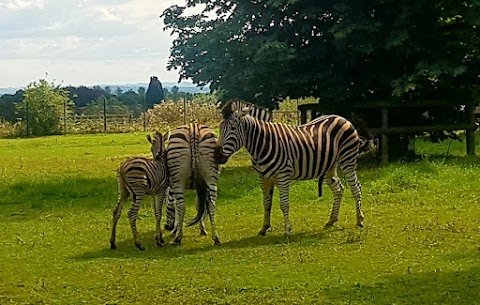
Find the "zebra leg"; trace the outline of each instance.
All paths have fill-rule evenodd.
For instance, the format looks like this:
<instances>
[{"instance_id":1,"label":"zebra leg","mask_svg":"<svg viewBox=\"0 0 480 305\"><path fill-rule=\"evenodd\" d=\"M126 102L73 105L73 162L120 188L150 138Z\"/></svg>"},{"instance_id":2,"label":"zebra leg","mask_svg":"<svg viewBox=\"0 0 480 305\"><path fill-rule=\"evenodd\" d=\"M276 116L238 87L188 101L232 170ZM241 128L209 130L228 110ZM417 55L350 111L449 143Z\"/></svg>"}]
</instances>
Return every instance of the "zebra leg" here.
<instances>
[{"instance_id":1,"label":"zebra leg","mask_svg":"<svg viewBox=\"0 0 480 305\"><path fill-rule=\"evenodd\" d=\"M136 226L136 221L138 212L142 204L142 197L144 196L139 196L135 194L133 196L134 198L134 202L128 213L128 216L130 223L135 244L136 247L141 250L145 250L145 248L140 244L138 236L138 232Z\"/></svg>"},{"instance_id":2,"label":"zebra leg","mask_svg":"<svg viewBox=\"0 0 480 305\"><path fill-rule=\"evenodd\" d=\"M356 202L356 225L359 227L364 227L364 215L361 208L361 200L362 194L361 189L361 185L358 180L356 172L356 167L352 166L345 166L342 170L344 173Z\"/></svg>"},{"instance_id":3,"label":"zebra leg","mask_svg":"<svg viewBox=\"0 0 480 305\"><path fill-rule=\"evenodd\" d=\"M173 196L169 187L168 189L168 193L166 207L166 221L164 227L164 229L170 231L174 230L175 226L175 205ZM173 231L172 234L174 233Z\"/></svg>"},{"instance_id":4,"label":"zebra leg","mask_svg":"<svg viewBox=\"0 0 480 305\"><path fill-rule=\"evenodd\" d=\"M343 185L341 183L340 179L337 174L336 165L326 173L326 182L333 194L333 205L331 213L330 218L324 226L326 228L333 226L338 220L338 217L342 198L344 191Z\"/></svg>"},{"instance_id":5,"label":"zebra leg","mask_svg":"<svg viewBox=\"0 0 480 305\"><path fill-rule=\"evenodd\" d=\"M173 194L175 202L175 226L174 230L175 232L175 236L171 243L173 245L180 245L183 237L183 225L185 213L185 206L184 195L183 190L176 192Z\"/></svg>"},{"instance_id":6,"label":"zebra leg","mask_svg":"<svg viewBox=\"0 0 480 305\"><path fill-rule=\"evenodd\" d=\"M116 237L116 229L118 221L121 215L121 212L127 199L128 199L129 193L125 190L119 190L119 197L116 205L114 209L113 210L112 232L111 233L110 245L111 249L116 249L116 243L115 245Z\"/></svg>"},{"instance_id":7,"label":"zebra leg","mask_svg":"<svg viewBox=\"0 0 480 305\"><path fill-rule=\"evenodd\" d=\"M156 222L156 233L155 237L157 246L161 247L165 242L164 241L162 234L161 223L163 204L165 200L165 190L160 192L160 194L155 195L154 198L154 203Z\"/></svg>"},{"instance_id":8,"label":"zebra leg","mask_svg":"<svg viewBox=\"0 0 480 305\"><path fill-rule=\"evenodd\" d=\"M208 233L206 229L205 223L205 219L203 216L199 224L200 233L199 234L200 236L204 236L208 235ZM198 212L199 199L197 194L196 199L196 206Z\"/></svg>"},{"instance_id":9,"label":"zebra leg","mask_svg":"<svg viewBox=\"0 0 480 305\"><path fill-rule=\"evenodd\" d=\"M265 236L267 231L271 226L271 222L270 218L271 214L272 202L274 190L274 180L272 179L266 179L262 176L259 178L261 179L263 196L264 214L263 224L261 229L258 234L260 236Z\"/></svg>"},{"instance_id":10,"label":"zebra leg","mask_svg":"<svg viewBox=\"0 0 480 305\"><path fill-rule=\"evenodd\" d=\"M277 184L279 189L280 197L280 207L284 217L284 222L285 230L284 234L288 241L288 238L291 232L291 226L289 218L289 190L291 181L289 176L282 176L284 177L279 177L278 180Z\"/></svg>"},{"instance_id":11,"label":"zebra leg","mask_svg":"<svg viewBox=\"0 0 480 305\"><path fill-rule=\"evenodd\" d=\"M208 199L208 212L210 220L210 222L212 230L212 239L214 242L214 246L220 246L221 244L218 232L216 226L215 219L216 207L215 205L217 197L217 190L216 185L212 187L211 186L209 191L207 197L208 195L207 201Z\"/></svg>"}]
</instances>

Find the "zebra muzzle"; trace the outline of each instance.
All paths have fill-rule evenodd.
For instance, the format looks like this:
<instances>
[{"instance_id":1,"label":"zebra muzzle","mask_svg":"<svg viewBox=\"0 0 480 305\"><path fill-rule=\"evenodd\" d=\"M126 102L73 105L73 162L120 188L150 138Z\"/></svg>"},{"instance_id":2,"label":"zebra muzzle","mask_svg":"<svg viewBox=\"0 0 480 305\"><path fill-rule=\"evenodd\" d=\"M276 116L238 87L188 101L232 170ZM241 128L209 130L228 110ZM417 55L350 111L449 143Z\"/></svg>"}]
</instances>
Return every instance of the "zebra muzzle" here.
<instances>
[{"instance_id":1,"label":"zebra muzzle","mask_svg":"<svg viewBox=\"0 0 480 305\"><path fill-rule=\"evenodd\" d=\"M215 147L214 154L214 159L217 164L224 164L228 161L229 157L224 154L223 151L222 146L219 145Z\"/></svg>"}]
</instances>

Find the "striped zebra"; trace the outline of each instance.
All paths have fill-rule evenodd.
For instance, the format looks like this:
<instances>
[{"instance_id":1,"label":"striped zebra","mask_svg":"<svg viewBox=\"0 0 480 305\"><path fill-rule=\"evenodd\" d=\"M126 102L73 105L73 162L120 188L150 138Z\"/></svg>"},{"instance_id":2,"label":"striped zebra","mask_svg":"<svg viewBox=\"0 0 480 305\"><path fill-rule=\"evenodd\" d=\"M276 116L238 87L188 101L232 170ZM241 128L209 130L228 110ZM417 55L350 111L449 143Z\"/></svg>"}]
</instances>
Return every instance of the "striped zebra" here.
<instances>
[{"instance_id":1,"label":"striped zebra","mask_svg":"<svg viewBox=\"0 0 480 305\"><path fill-rule=\"evenodd\" d=\"M361 186L358 180L356 172L359 144L358 133L351 123L342 117L334 115L322 116L306 124L297 127L284 124L264 122L248 115L248 110L242 111L233 111L228 102L222 110L223 120L220 125L220 135L218 143L222 153L227 158L242 147L246 147L252 158L254 169L260 174L264 199L264 220L259 235L265 235L271 224L270 217L274 187L276 183L280 193L280 206L284 216L285 234L287 238L291 230L289 215L289 189L292 180L306 180L319 178L319 186L325 177L326 181L334 196L334 202L330 217L325 227L331 226L337 221L343 192L343 187L337 173L338 164L346 177L356 201L357 226L363 227L364 215L361 209Z\"/></svg>"},{"instance_id":2,"label":"striped zebra","mask_svg":"<svg viewBox=\"0 0 480 305\"><path fill-rule=\"evenodd\" d=\"M168 187L168 174L166 164L166 151L164 148L164 139L161 134L157 132L153 138L147 134L147 139L151 144L151 150L153 155L153 159L149 159L141 157L136 157L130 158L123 162L117 171L118 191L119 197L116 205L113 211L113 223L111 237L110 241L111 249L116 249L116 227L125 203L131 194L133 198L133 204L128 213L130 223L134 241L137 248L141 250L145 249L140 243L136 226L136 220L138 211L142 203L142 199L146 194L153 195L156 221L156 232L155 236L157 245L161 247L164 242L160 223L162 214L162 208L165 197L166 188Z\"/></svg>"},{"instance_id":3,"label":"striped zebra","mask_svg":"<svg viewBox=\"0 0 480 305\"><path fill-rule=\"evenodd\" d=\"M240 111L244 109L248 109L250 115L260 120L268 122L272 122L272 113L269 109L261 107L251 103L246 102L242 100L230 100L229 102L231 105L232 109ZM168 192L168 197L166 205L166 222L164 228L175 233L174 231L175 211L174 201L170 192ZM218 164L225 164L227 161L227 159L222 159L222 156L216 151L215 157ZM203 219L200 222L200 235L207 235L207 233ZM196 200L198 205L198 197Z\"/></svg>"},{"instance_id":4,"label":"striped zebra","mask_svg":"<svg viewBox=\"0 0 480 305\"><path fill-rule=\"evenodd\" d=\"M175 219L174 224L174 231L175 236L172 244L180 244L183 237L183 224L185 212L184 193L185 189L195 189L197 198L197 216L187 225L193 225L201 221L208 214L210 219L210 223L212 228L212 238L215 245L221 245L215 222L215 213L216 209L215 204L217 197L217 184L219 173L219 166L214 158L214 154L217 141L217 137L213 130L207 126L194 123L178 127L171 133L167 150L167 164L169 172L170 187L169 194L175 203L175 212L166 212L170 214L170 220Z\"/></svg>"}]
</instances>

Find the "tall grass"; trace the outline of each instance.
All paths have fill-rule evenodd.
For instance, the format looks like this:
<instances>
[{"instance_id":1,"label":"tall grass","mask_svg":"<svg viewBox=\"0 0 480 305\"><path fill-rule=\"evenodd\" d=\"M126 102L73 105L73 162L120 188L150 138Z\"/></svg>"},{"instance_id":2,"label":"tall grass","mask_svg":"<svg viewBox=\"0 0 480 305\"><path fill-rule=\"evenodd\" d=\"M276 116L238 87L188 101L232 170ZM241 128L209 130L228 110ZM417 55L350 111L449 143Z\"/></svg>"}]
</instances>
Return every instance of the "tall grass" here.
<instances>
[{"instance_id":1,"label":"tall grass","mask_svg":"<svg viewBox=\"0 0 480 305\"><path fill-rule=\"evenodd\" d=\"M272 213L272 230L267 237L256 237L262 221L263 206L257 177L250 165L249 157L243 150L223 167L219 183L217 223L223 246L213 248L211 238L198 236L198 228L187 228L182 246L154 247L154 218L149 199L139 213L138 229L146 251L139 251L134 246L125 210L119 224L116 250L109 250L111 212L116 200L115 169L127 156L150 154L145 134L127 134L58 136L30 139L0 140L0 304L338 304L476 304L480 298L480 167L479 158L465 158L463 146L451 145L448 158L444 157L444 145L418 144L419 150L428 151L428 156L414 163L394 163L381 168L360 164L359 174L362 184L366 228L355 228L354 201L350 192L346 190L339 223L327 231L321 227L328 219L332 198L330 191L324 186L324 197L318 199L316 181L294 182L291 191L291 220L294 232L288 244L283 240L283 226L277 192ZM193 193L188 193L189 216L193 216Z\"/></svg>"}]
</instances>

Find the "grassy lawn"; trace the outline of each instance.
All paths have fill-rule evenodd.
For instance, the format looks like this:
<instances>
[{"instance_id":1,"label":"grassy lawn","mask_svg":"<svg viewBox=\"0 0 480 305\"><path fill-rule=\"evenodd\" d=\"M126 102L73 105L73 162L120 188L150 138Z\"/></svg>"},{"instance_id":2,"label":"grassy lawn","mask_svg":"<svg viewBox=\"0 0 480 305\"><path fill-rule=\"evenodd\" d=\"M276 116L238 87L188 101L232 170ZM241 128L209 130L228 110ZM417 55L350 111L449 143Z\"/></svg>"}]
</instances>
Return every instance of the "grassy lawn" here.
<instances>
[{"instance_id":1,"label":"grassy lawn","mask_svg":"<svg viewBox=\"0 0 480 305\"><path fill-rule=\"evenodd\" d=\"M354 200L349 190L345 192L339 223L329 230L322 229L331 209L332 195L325 185L322 199L317 197L316 181L295 182L291 190L291 220L294 232L288 243L284 242L282 221L277 192L272 213L272 231L265 237L256 237L263 218L262 198L256 175L251 168L248 155L244 152L238 154L222 169L217 206L217 223L223 247L214 247L210 237L199 236L197 227L186 228L182 246L155 247L154 238L154 217L150 199L146 200L137 224L145 251L139 251L134 246L125 210L119 223L117 234L117 250L109 250L109 240L112 208L117 200L115 170L128 155L149 155L149 147L144 133L134 134L60 136L30 139L0 140L0 304L345 304L478 304L480 300L480 148L477 144L477 157L464 157L464 143L453 142L445 159L448 142L434 145L417 140L417 150L427 156L414 163L394 163L384 167L360 166L359 174L363 189L363 207L366 219L364 229L355 228ZM187 218L193 217L193 194L189 192Z\"/></svg>"}]
</instances>

